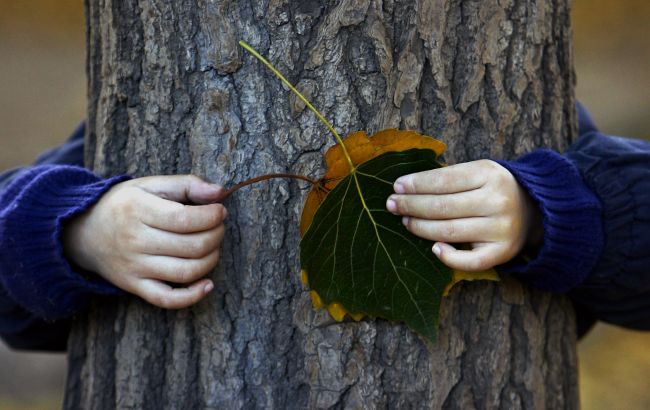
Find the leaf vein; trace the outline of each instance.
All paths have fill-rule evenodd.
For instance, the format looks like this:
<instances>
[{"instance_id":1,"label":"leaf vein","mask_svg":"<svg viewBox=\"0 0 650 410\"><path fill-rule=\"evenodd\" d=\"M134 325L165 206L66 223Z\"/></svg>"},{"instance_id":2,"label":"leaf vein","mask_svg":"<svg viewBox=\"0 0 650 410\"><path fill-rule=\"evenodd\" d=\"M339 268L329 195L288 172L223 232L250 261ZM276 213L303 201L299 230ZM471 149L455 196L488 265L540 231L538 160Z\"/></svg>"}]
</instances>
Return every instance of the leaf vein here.
<instances>
[{"instance_id":1,"label":"leaf vein","mask_svg":"<svg viewBox=\"0 0 650 410\"><path fill-rule=\"evenodd\" d=\"M334 261L332 267L330 282L328 289L328 295L330 292L331 286L337 282L334 279L336 271L337 258L336 255L338 247L339 232L341 223L339 223L343 212L343 206L340 206L335 225L336 227L336 234L334 239L333 256ZM349 188L351 184L351 180L348 180L348 184L342 198L341 203L344 203L349 191ZM338 283L337 285L337 291L338 289Z\"/></svg>"},{"instance_id":2,"label":"leaf vein","mask_svg":"<svg viewBox=\"0 0 650 410\"><path fill-rule=\"evenodd\" d=\"M378 230L378 226L367 206L355 171L352 175L353 175L356 185L357 191L362 203L362 205L366 212L374 228L375 234L377 239L388 259L395 275L400 283L405 289L412 303L415 307L423 321L426 322L426 319L413 295L408 287L401 277L391 256L382 240ZM373 271L373 276L376 274Z\"/></svg>"}]
</instances>

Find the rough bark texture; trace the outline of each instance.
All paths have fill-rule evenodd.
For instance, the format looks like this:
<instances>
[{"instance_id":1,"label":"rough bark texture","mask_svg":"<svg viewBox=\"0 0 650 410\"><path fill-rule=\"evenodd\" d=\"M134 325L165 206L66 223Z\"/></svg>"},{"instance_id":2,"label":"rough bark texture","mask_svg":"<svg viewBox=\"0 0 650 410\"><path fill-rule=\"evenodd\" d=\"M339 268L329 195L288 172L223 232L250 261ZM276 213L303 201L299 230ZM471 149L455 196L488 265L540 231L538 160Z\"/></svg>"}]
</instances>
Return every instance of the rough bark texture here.
<instances>
[{"instance_id":1,"label":"rough bark texture","mask_svg":"<svg viewBox=\"0 0 650 410\"><path fill-rule=\"evenodd\" d=\"M237 39L247 40L286 74L342 133L363 129L372 132L389 127L415 129L448 142L447 161L451 163L487 157L512 157L542 146L563 150L576 134L568 0L345 0L331 1L87 0L89 100L87 148L88 165L104 175L127 172L134 175L192 173L227 185L262 173L289 171L318 177L322 171L322 153L332 142L325 128L267 70L237 46ZM96 303L88 317L80 319L70 341L70 367L65 408L126 408L340 408L549 409L578 407L574 319L568 300L526 289L516 282L461 284L443 303L439 342L430 346L404 327L379 320L335 323L325 313L314 311L298 275L298 220L306 190L301 182L273 181L242 190L228 200L228 233L213 295L195 308L178 312L160 311L132 298Z\"/></svg>"}]
</instances>

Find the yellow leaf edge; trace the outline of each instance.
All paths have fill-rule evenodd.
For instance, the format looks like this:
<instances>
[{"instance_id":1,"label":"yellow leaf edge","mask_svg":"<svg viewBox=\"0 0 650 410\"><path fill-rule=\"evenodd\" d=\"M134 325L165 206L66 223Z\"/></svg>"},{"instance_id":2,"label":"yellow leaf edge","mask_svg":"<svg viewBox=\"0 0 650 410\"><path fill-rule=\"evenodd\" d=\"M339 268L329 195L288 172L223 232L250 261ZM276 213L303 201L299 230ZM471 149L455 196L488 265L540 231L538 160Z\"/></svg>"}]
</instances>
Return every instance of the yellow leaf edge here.
<instances>
[{"instance_id":1,"label":"yellow leaf edge","mask_svg":"<svg viewBox=\"0 0 650 410\"><path fill-rule=\"evenodd\" d=\"M497 272L493 269L483 270L485 271L473 272L466 272L458 270L453 270L452 275L452 281L448 284L443 293L443 296L448 296L453 287L460 282L465 281L487 280L488 281L500 281L500 278Z\"/></svg>"},{"instance_id":2,"label":"yellow leaf edge","mask_svg":"<svg viewBox=\"0 0 650 410\"><path fill-rule=\"evenodd\" d=\"M301 281L303 285L309 289L309 295L314 309L318 310L325 308L333 319L338 322L342 322L345 319L346 315L358 322L368 315L364 312L350 312L340 303L335 301L327 305L324 304L319 294L314 290L310 288L309 283L308 274L305 270L301 270ZM466 272L458 270L453 270L452 275L452 281L448 284L443 293L444 297L448 296L452 288L458 283L462 281L473 281L477 280L500 281L498 273L493 269L476 272Z\"/></svg>"},{"instance_id":3,"label":"yellow leaf edge","mask_svg":"<svg viewBox=\"0 0 650 410\"><path fill-rule=\"evenodd\" d=\"M240 39L239 44L270 69L284 84L288 86L293 93L303 101L306 105L329 130L333 135L337 142L336 146L340 146L346 160L350 167L351 172L354 172L355 166L345 145L343 140L334 128L290 82L267 60L257 52L254 48L244 41ZM489 270L481 272L471 273L454 270L452 280L443 292L443 296L447 296L454 285L463 280L486 280L499 281L498 274L493 270ZM367 315L364 312L352 313L348 311L338 302L335 301L325 306L334 320L341 322L347 315L357 322ZM312 303L317 310L323 308L323 303L321 298L316 291L310 289L310 295ZM441 145L432 150L440 156L446 147L445 144L435 138L434 140ZM301 270L301 280L305 286L309 288L307 271ZM382 132L398 131L397 130L382 130ZM441 162L441 166L447 166L447 164Z\"/></svg>"}]
</instances>

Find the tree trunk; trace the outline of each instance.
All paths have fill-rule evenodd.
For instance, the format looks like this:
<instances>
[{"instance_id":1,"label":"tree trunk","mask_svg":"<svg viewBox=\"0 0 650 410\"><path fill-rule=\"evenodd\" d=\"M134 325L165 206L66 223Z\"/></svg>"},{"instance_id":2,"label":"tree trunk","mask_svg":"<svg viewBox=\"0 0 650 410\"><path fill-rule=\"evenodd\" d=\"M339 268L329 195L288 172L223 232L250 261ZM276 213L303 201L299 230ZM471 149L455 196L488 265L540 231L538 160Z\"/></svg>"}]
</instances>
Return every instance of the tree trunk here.
<instances>
[{"instance_id":1,"label":"tree trunk","mask_svg":"<svg viewBox=\"0 0 650 410\"><path fill-rule=\"evenodd\" d=\"M102 175L126 172L135 175L190 173L227 185L259 174L288 171L319 177L323 171L322 153L333 143L326 129L268 70L237 46L243 38L269 58L343 134L362 129L372 132L391 127L413 129L442 139L449 145L446 160L452 163L488 157L511 158L541 146L562 150L576 135L568 0L342 0L332 1L87 0L89 110L86 158L89 166ZM314 311L300 281L298 220L306 191L303 183L274 180L241 190L225 202L230 214L220 267L212 274L217 287L208 300L191 309L176 312L159 310L131 297L96 302L88 316L79 319L70 340L70 363L65 408L221 408L358 408L531 409L578 408L574 315L568 299L530 290L515 281L461 284L443 301L439 340L431 346L402 325L376 320L336 323L324 312Z\"/></svg>"}]
</instances>

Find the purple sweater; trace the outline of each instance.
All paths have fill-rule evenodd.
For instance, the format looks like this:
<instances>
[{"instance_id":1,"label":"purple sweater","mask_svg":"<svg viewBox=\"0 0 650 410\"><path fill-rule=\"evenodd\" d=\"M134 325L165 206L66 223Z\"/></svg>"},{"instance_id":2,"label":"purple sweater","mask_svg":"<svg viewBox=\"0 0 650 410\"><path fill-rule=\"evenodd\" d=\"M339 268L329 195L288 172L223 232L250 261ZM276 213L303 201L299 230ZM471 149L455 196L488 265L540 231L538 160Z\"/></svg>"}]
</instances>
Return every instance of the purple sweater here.
<instances>
[{"instance_id":1,"label":"purple sweater","mask_svg":"<svg viewBox=\"0 0 650 410\"><path fill-rule=\"evenodd\" d=\"M93 273L74 269L64 257L60 240L61 226L64 221L86 210L115 184L129 178L125 176L102 179L83 167L83 142L84 128L82 124L65 144L41 155L33 166L10 170L0 175L0 336L10 345L17 348L51 350L64 350L71 318L87 306L90 296L121 294L120 290Z\"/></svg>"},{"instance_id":2,"label":"purple sweater","mask_svg":"<svg viewBox=\"0 0 650 410\"><path fill-rule=\"evenodd\" d=\"M543 214L544 240L542 249L532 261L515 260L499 268L501 272L513 274L533 287L553 292L568 292L576 308L581 333L597 319L638 329L650 329L650 143L605 136L598 131L584 109L579 106L580 138L564 157L550 150L538 150L515 161L500 161L516 178L538 204ZM124 176L102 179L83 168L83 127L80 127L66 144L41 156L34 166L6 172L0 176L0 335L11 345L18 348L61 350L65 347L70 320L76 313L84 310L91 296L118 294L119 290L92 273L80 271L71 266L63 256L59 238L62 222L93 205L113 185L129 177Z\"/></svg>"}]
</instances>

